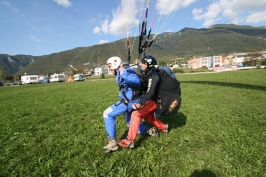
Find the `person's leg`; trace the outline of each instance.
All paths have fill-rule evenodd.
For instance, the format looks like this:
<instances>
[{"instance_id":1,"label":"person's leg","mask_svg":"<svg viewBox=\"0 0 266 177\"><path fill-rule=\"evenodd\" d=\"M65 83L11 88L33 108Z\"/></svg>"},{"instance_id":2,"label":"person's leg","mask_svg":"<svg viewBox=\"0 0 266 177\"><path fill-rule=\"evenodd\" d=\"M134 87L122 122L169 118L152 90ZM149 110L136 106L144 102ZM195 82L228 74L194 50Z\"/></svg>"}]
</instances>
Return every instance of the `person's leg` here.
<instances>
[{"instance_id":1,"label":"person's leg","mask_svg":"<svg viewBox=\"0 0 266 177\"><path fill-rule=\"evenodd\" d=\"M108 144L103 148L104 152L108 152L117 150L118 148L118 146L116 142L116 117L121 114L127 110L127 106L122 103L118 102L117 103L112 105L105 110L103 114L104 121L105 125L105 129L108 137Z\"/></svg>"},{"instance_id":2,"label":"person's leg","mask_svg":"<svg viewBox=\"0 0 266 177\"><path fill-rule=\"evenodd\" d=\"M155 115L153 113L145 117L144 118L146 122L152 125L156 128L162 131L167 134L168 132L168 125L163 123L163 122L153 116Z\"/></svg>"},{"instance_id":3,"label":"person's leg","mask_svg":"<svg viewBox=\"0 0 266 177\"><path fill-rule=\"evenodd\" d=\"M129 131L126 139L119 141L119 143L118 144L123 147L128 147L133 148L134 146L134 142L136 138L138 130L138 128L140 124L141 118L150 115L148 114L153 114L153 113L156 108L156 103L154 106L153 102L148 101L143 107L139 109L132 112L131 117L129 129Z\"/></svg>"},{"instance_id":4,"label":"person's leg","mask_svg":"<svg viewBox=\"0 0 266 177\"><path fill-rule=\"evenodd\" d=\"M141 121L138 129L138 134L145 135L147 134L149 128L143 123ZM131 113L132 112L126 111L125 114L124 114L127 126L130 126L130 121L132 116Z\"/></svg>"},{"instance_id":5,"label":"person's leg","mask_svg":"<svg viewBox=\"0 0 266 177\"><path fill-rule=\"evenodd\" d=\"M131 118L129 128L128 134L126 139L123 139L118 142L118 144L122 147L127 147L134 148L134 142L136 138L138 132L138 128L140 124L141 117L139 116L138 111L137 112L136 110L131 113Z\"/></svg>"},{"instance_id":6,"label":"person's leg","mask_svg":"<svg viewBox=\"0 0 266 177\"><path fill-rule=\"evenodd\" d=\"M116 103L107 108L104 112L103 115L105 126L106 132L108 137L115 137L116 135L116 117L121 114L125 112L127 110L127 106L122 103L118 102L116 102Z\"/></svg>"},{"instance_id":7,"label":"person's leg","mask_svg":"<svg viewBox=\"0 0 266 177\"><path fill-rule=\"evenodd\" d=\"M135 140L138 132L138 128L140 124L141 118L138 112L139 111L133 111L131 115L131 122L129 127L128 136L127 134L127 139L131 140L133 143Z\"/></svg>"},{"instance_id":8,"label":"person's leg","mask_svg":"<svg viewBox=\"0 0 266 177\"><path fill-rule=\"evenodd\" d=\"M146 122L152 125L158 129L164 132L164 133L168 133L168 125L164 123L160 120L154 117L154 112L151 112L151 113L143 117ZM155 101L150 101L149 104L150 107L155 109L153 111L157 110L156 109L156 105L157 105Z\"/></svg>"}]
</instances>

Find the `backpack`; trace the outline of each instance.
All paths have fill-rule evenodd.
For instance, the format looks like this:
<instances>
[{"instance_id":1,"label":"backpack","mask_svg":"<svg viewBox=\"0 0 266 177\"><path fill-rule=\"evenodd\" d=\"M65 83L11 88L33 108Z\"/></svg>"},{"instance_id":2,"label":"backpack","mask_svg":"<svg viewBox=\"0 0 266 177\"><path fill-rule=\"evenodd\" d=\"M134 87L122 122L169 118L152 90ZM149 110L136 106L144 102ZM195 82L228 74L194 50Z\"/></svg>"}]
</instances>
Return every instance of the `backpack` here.
<instances>
[{"instance_id":1,"label":"backpack","mask_svg":"<svg viewBox=\"0 0 266 177\"><path fill-rule=\"evenodd\" d=\"M181 100L183 100L179 97L181 96L181 91L180 84L175 75L173 71L168 67L164 65L158 67L158 73L160 77L160 84L157 99L157 107L155 113L156 115L163 116L171 116L177 113L181 105Z\"/></svg>"},{"instance_id":2,"label":"backpack","mask_svg":"<svg viewBox=\"0 0 266 177\"><path fill-rule=\"evenodd\" d=\"M171 116L177 113L181 105L181 100L180 95L181 97L181 91L180 84L176 77L174 72L167 66L166 65L162 65L157 68L157 71L159 75L160 79L160 84L158 93L157 98L157 107L155 111L155 114L159 116ZM139 78L142 83L145 81L143 73L138 67L133 67L131 68L135 70L135 73Z\"/></svg>"}]
</instances>

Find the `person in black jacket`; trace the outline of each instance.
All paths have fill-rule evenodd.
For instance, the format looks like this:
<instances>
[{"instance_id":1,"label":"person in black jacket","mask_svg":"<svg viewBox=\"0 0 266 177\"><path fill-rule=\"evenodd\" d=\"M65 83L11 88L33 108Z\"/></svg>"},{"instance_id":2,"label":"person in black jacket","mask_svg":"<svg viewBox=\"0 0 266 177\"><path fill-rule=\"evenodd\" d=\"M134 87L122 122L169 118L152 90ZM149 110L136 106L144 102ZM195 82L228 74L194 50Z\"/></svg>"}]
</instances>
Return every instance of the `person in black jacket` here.
<instances>
[{"instance_id":1,"label":"person in black jacket","mask_svg":"<svg viewBox=\"0 0 266 177\"><path fill-rule=\"evenodd\" d=\"M156 59L152 56L145 56L141 61L141 67L145 74L145 82L144 87L145 93L141 99L139 103L137 103L132 106L134 110L131 115L131 117L129 129L128 133L127 138L119 141L118 144L122 147L127 147L134 148L134 142L136 138L141 119L144 118L146 122L152 125L165 133L168 133L168 125L163 123L163 122L153 116L156 109L157 94L158 94L160 83L160 77L158 73L158 69L154 66L158 64L157 63Z\"/></svg>"}]
</instances>

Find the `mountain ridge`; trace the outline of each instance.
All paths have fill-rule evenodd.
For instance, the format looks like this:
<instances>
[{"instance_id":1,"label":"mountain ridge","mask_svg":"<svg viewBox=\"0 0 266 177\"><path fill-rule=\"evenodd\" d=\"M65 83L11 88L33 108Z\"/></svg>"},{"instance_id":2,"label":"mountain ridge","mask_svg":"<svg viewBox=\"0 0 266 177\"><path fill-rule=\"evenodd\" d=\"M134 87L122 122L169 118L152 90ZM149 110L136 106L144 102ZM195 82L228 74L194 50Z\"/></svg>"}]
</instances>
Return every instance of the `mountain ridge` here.
<instances>
[{"instance_id":1,"label":"mountain ridge","mask_svg":"<svg viewBox=\"0 0 266 177\"><path fill-rule=\"evenodd\" d=\"M146 49L145 54L150 54L154 56L159 60L166 60L174 58L181 58L188 59L195 56L226 55L233 52L246 52L252 48L256 48L259 50L266 50L266 26L256 27L244 25L226 24L217 24L206 28L197 29L193 28L184 28L177 32L165 32L158 35L150 48ZM17 55L13 56L5 54L0 54L0 66L4 66L6 74L37 74L58 73L69 70L69 65L79 68L86 68L90 69L104 65L107 59L112 56L119 56L126 62L125 38L116 41L108 43L86 47L78 47L68 50L43 56ZM131 39L135 45L131 53L132 60L138 57L138 37ZM88 64L85 67L84 63Z\"/></svg>"}]
</instances>

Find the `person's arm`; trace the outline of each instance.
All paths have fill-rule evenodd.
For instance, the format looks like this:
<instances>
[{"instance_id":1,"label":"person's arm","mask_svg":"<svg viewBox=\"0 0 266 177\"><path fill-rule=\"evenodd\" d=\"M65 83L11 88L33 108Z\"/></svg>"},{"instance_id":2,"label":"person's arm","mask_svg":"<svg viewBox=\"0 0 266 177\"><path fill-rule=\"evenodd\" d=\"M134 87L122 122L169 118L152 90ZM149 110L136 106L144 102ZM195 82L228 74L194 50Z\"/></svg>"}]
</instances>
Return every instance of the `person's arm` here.
<instances>
[{"instance_id":1,"label":"person's arm","mask_svg":"<svg viewBox=\"0 0 266 177\"><path fill-rule=\"evenodd\" d=\"M126 84L132 86L136 86L136 87L140 85L141 82L138 76L136 76L138 75L131 72L128 72L128 69L125 69L121 71L120 76L123 80L124 84Z\"/></svg>"}]
</instances>

